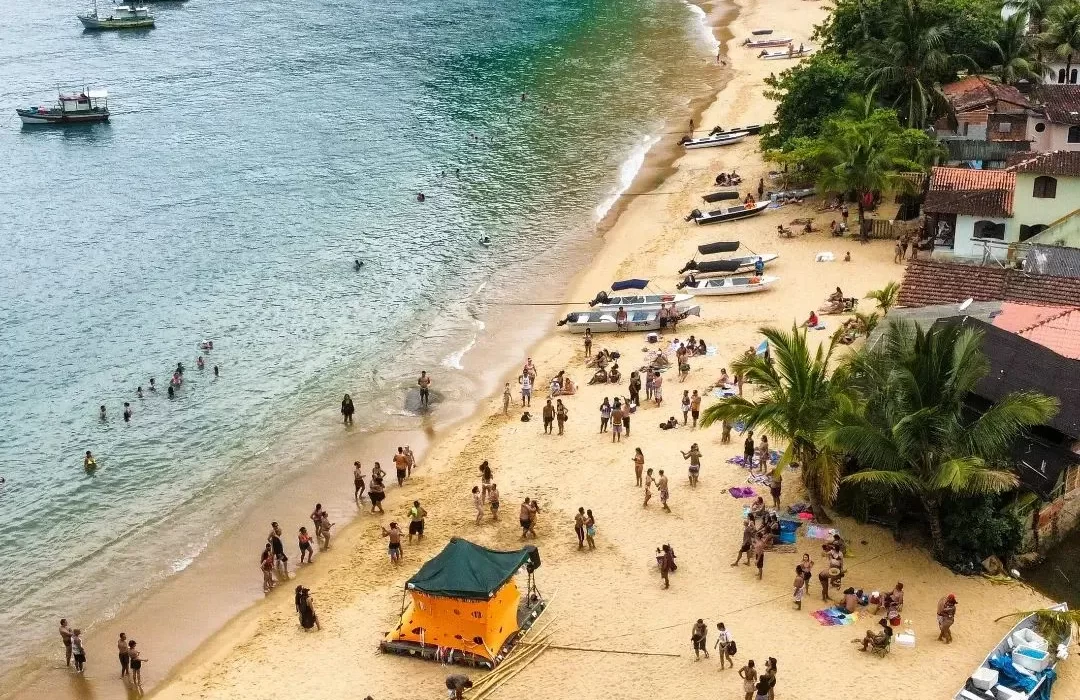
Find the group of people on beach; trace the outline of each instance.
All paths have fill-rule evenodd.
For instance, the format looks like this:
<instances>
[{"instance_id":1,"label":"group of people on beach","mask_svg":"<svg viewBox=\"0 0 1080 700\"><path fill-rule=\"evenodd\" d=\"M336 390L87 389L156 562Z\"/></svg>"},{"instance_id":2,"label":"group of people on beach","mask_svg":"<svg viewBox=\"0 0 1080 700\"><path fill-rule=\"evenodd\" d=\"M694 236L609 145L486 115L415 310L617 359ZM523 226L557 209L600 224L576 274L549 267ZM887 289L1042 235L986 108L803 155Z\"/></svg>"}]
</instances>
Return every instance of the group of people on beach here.
<instances>
[{"instance_id":1,"label":"group of people on beach","mask_svg":"<svg viewBox=\"0 0 1080 700\"><path fill-rule=\"evenodd\" d=\"M137 692L141 693L142 679L141 672L143 663L147 662L134 639L128 639L126 633L120 631L117 643L118 656L120 665L120 677L131 682ZM84 673L88 659L82 635L82 629L70 627L67 619L61 618L59 625L59 631L65 651L65 662L68 667L74 666L75 671L80 674Z\"/></svg>"}]
</instances>

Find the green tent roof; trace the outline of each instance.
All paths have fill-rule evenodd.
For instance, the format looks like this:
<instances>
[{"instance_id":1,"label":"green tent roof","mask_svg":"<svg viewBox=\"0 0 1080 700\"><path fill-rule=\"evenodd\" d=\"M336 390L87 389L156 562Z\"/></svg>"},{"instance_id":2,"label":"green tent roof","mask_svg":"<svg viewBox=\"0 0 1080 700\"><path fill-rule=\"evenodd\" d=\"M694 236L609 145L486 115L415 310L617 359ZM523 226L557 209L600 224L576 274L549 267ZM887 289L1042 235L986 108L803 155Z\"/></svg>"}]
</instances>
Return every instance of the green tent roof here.
<instances>
[{"instance_id":1,"label":"green tent roof","mask_svg":"<svg viewBox=\"0 0 1080 700\"><path fill-rule=\"evenodd\" d=\"M436 556L424 564L421 568L406 584L408 589L420 591L433 595L474 600L486 600L512 577L529 559L536 547L527 546L519 550L507 552L491 550L459 538L452 538L445 548Z\"/></svg>"}]
</instances>

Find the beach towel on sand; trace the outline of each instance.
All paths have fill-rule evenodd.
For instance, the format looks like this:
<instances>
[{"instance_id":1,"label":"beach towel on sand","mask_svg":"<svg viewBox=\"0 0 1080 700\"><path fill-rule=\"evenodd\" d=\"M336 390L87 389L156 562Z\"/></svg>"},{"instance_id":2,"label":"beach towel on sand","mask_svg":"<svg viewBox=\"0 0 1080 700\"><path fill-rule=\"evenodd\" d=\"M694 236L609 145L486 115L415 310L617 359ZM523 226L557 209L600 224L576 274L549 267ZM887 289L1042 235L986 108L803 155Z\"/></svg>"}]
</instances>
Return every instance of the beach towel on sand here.
<instances>
[{"instance_id":1,"label":"beach towel on sand","mask_svg":"<svg viewBox=\"0 0 1080 700\"><path fill-rule=\"evenodd\" d=\"M853 614L848 614L844 608L840 607L832 607L816 611L809 613L823 626L842 626L851 625L855 623L857 615Z\"/></svg>"},{"instance_id":2,"label":"beach towel on sand","mask_svg":"<svg viewBox=\"0 0 1080 700\"><path fill-rule=\"evenodd\" d=\"M756 494L753 488L748 486L747 487L735 486L728 490L729 494L736 498L747 498L754 497Z\"/></svg>"},{"instance_id":3,"label":"beach towel on sand","mask_svg":"<svg viewBox=\"0 0 1080 700\"><path fill-rule=\"evenodd\" d=\"M806 537L815 539L826 540L832 539L832 536L837 532L834 528L829 528L817 525L809 525L806 533Z\"/></svg>"}]
</instances>

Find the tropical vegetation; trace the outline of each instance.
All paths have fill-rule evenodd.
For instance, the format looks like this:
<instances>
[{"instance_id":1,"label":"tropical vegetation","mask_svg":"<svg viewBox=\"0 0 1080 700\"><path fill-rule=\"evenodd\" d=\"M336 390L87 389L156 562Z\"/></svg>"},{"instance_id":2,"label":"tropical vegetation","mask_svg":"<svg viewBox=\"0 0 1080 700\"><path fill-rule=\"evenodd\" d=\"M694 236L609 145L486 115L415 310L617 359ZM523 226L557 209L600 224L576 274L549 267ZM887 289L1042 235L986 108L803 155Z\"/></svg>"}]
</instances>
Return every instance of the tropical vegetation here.
<instances>
[{"instance_id":1,"label":"tropical vegetation","mask_svg":"<svg viewBox=\"0 0 1080 700\"><path fill-rule=\"evenodd\" d=\"M981 349L981 333L966 327L937 325L927 330L905 321L892 321L878 342L836 360L832 342L812 350L804 330L760 329L771 346L771 360L760 355L741 360L735 367L754 387L747 395L725 398L704 411L704 426L719 420L743 422L748 430L763 432L787 445L776 470L798 463L816 516L824 515L841 487L861 492L871 501L910 504L923 514L935 555L944 560L1012 553L1018 544L1015 512L1009 512L1001 495L1017 491L1020 481L1008 461L1009 448L1033 426L1044 423L1058 410L1056 400L1028 390L1007 395L986 410L974 411L967 402L971 392L990 367ZM957 527L956 512L980 514L978 527Z\"/></svg>"}]
</instances>

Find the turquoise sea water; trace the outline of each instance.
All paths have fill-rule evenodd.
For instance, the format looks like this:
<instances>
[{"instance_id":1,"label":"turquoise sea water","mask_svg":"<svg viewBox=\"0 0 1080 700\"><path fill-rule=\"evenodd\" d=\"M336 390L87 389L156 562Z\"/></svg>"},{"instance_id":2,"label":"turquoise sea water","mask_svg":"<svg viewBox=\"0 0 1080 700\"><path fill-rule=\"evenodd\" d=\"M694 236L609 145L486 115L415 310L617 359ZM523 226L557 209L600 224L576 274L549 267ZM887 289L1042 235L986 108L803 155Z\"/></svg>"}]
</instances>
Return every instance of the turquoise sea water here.
<instances>
[{"instance_id":1,"label":"turquoise sea water","mask_svg":"<svg viewBox=\"0 0 1080 700\"><path fill-rule=\"evenodd\" d=\"M344 390L357 398L361 426L374 430L402 412L404 391L422 365L452 372L483 318L483 299L578 270L573 247L594 236L594 224L645 149L705 83L705 65L716 48L703 37L699 16L679 0L424 0L389 4L370 0L155 4L156 30L85 34L75 17L83 2L5 1L0 31L0 471L6 482L0 490L0 668L48 634L60 613L90 621L114 611L117 603L188 564L240 506L300 469L307 446L337 433L337 405ZM57 87L108 87L112 122L66 129L20 127L13 108L52 102ZM183 388L171 402L163 392L178 360L188 368ZM201 338L216 342L203 372L194 367ZM93 449L100 466L95 476L83 473L80 456ZM154 376L158 393L134 398ZM130 424L121 420L124 400L134 407ZM483 233L496 242L489 250L475 244ZM108 421L98 420L98 404L107 405Z\"/></svg>"}]
</instances>

